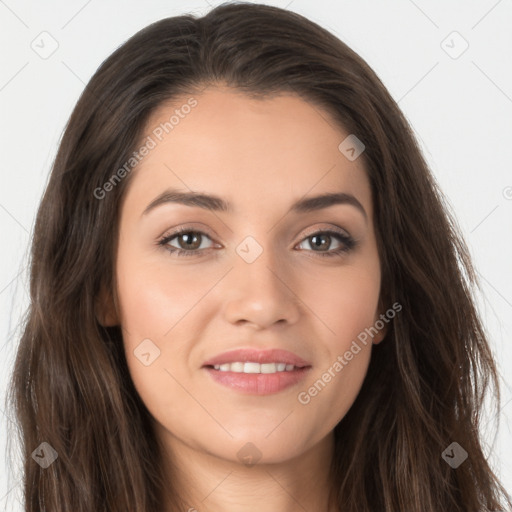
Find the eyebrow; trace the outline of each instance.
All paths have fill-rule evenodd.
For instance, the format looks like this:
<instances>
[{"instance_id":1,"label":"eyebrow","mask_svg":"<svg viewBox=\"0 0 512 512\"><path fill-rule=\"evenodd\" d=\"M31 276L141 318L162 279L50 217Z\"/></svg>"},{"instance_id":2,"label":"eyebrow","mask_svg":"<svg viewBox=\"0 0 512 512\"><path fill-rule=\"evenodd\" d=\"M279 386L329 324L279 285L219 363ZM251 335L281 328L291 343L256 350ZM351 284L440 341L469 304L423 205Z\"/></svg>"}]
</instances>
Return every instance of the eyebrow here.
<instances>
[{"instance_id":1,"label":"eyebrow","mask_svg":"<svg viewBox=\"0 0 512 512\"><path fill-rule=\"evenodd\" d=\"M230 213L234 211L231 204L220 197L198 192L182 192L175 189L167 189L153 200L143 211L142 216L146 215L152 210L161 205L169 203L175 203L193 207L197 207L211 211ZM367 221L367 214L363 206L353 195L346 193L326 193L320 195L302 198L297 201L291 206L290 211L294 213L306 213L323 209L334 205L345 204L353 206L359 210Z\"/></svg>"}]
</instances>

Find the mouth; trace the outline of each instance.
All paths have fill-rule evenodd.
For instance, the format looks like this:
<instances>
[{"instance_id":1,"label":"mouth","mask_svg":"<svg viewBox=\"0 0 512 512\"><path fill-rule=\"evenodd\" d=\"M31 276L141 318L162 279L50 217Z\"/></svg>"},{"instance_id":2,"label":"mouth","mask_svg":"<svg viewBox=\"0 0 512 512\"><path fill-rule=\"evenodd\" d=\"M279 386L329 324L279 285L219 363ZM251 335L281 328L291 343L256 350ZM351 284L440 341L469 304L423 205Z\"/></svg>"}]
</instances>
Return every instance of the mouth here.
<instances>
[{"instance_id":1,"label":"mouth","mask_svg":"<svg viewBox=\"0 0 512 512\"><path fill-rule=\"evenodd\" d=\"M215 383L238 393L261 396L275 394L298 385L304 379L311 369L311 365L300 362L294 364L280 360L280 361L262 363L255 361L234 361L216 364L209 364L203 365L202 369L206 371Z\"/></svg>"},{"instance_id":2,"label":"mouth","mask_svg":"<svg viewBox=\"0 0 512 512\"><path fill-rule=\"evenodd\" d=\"M202 369L206 371L214 382L237 392L252 395L265 395L274 394L297 385L304 379L312 367L310 363L290 351L279 349L256 350L251 348L238 349L222 353L208 360L203 364Z\"/></svg>"},{"instance_id":3,"label":"mouth","mask_svg":"<svg viewBox=\"0 0 512 512\"><path fill-rule=\"evenodd\" d=\"M287 372L291 372L305 368L309 368L311 366L289 364L282 362L261 363L249 361L244 362L242 361L237 361L235 362L203 366L206 368L212 369L221 372L227 372L249 374L273 374Z\"/></svg>"}]
</instances>

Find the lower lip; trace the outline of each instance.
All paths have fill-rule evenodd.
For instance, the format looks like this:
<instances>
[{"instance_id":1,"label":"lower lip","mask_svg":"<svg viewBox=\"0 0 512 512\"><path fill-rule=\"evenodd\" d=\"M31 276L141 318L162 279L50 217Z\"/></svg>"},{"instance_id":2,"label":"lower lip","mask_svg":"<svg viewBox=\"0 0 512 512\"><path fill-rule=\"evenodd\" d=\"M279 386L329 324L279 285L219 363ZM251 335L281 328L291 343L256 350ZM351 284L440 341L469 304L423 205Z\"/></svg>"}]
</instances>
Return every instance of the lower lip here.
<instances>
[{"instance_id":1,"label":"lower lip","mask_svg":"<svg viewBox=\"0 0 512 512\"><path fill-rule=\"evenodd\" d=\"M277 372L272 374L256 373L243 373L227 371L221 371L208 367L204 367L215 381L227 387L246 394L259 395L267 395L276 393L297 384L304 379L311 367L305 367L291 371Z\"/></svg>"}]
</instances>

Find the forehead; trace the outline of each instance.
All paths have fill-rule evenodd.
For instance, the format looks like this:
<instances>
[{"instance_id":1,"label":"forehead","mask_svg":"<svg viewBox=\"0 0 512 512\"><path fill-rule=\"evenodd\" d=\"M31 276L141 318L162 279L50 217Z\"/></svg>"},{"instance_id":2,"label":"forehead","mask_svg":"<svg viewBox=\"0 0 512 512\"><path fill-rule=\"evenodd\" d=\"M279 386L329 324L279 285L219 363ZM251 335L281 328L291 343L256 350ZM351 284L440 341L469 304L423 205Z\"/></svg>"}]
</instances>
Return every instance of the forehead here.
<instances>
[{"instance_id":1,"label":"forehead","mask_svg":"<svg viewBox=\"0 0 512 512\"><path fill-rule=\"evenodd\" d=\"M263 99L254 99L241 92L225 87L212 87L198 94L181 96L157 108L146 124L143 137L145 141L152 140L152 147L133 170L132 181L128 195L133 194L133 189L148 198L162 192L162 188L166 186L188 190L206 191L224 197L235 206L260 207L262 201L280 203L295 200L303 196L335 191L355 194L371 214L371 193L362 158L351 161L338 149L339 145L349 135L325 110L293 94L283 94Z\"/></svg>"}]
</instances>

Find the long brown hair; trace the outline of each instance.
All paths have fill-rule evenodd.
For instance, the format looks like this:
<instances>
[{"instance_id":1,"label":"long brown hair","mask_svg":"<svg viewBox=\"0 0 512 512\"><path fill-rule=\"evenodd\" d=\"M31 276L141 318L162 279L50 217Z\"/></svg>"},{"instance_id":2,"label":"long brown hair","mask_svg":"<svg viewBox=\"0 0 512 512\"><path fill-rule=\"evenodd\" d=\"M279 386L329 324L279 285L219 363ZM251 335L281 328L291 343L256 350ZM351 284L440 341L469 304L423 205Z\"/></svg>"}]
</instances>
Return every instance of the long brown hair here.
<instances>
[{"instance_id":1,"label":"long brown hair","mask_svg":"<svg viewBox=\"0 0 512 512\"><path fill-rule=\"evenodd\" d=\"M418 512L498 510L512 502L485 459L479 435L479 413L490 382L500 403L498 372L475 304L474 289L478 284L467 248L448 205L429 170L405 117L375 73L357 54L329 32L301 16L279 8L256 4L228 3L215 8L202 18L187 15L163 19L143 29L118 48L98 69L83 92L67 124L37 215L31 251L30 299L8 395L16 417L23 458L23 485L26 511L161 511L164 491L173 490L175 510L187 508L164 475L162 453L151 426L150 415L132 384L124 353L121 327L101 327L96 316L97 298L104 287L116 297L115 262L121 200L132 173L115 183L106 194L94 194L128 161L140 143L149 117L162 103L184 95L199 94L207 85L224 84L252 96L267 97L279 93L295 94L330 113L337 124L364 142L363 162L371 185L377 241L382 271L382 305L402 304L383 342L374 347L366 379L351 409L335 428L335 451L332 467L332 498L343 512ZM454 469L441 454L456 441L469 457ZM50 457L53 449L59 456L44 469L35 457Z\"/></svg>"}]
</instances>

